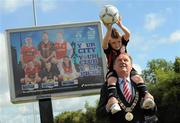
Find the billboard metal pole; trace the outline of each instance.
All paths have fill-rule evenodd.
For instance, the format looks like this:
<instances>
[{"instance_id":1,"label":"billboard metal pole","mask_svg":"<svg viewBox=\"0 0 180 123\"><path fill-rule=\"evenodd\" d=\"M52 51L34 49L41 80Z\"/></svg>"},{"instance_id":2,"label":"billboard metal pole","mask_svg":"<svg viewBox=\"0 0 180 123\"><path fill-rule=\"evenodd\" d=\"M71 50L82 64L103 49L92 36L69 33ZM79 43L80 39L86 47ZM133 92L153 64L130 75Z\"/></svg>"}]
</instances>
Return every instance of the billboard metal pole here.
<instances>
[{"instance_id":1,"label":"billboard metal pole","mask_svg":"<svg viewBox=\"0 0 180 123\"><path fill-rule=\"evenodd\" d=\"M46 98L48 99L40 99L39 101L39 105L40 113L41 123L53 123L53 118L52 105L51 98Z\"/></svg>"},{"instance_id":2,"label":"billboard metal pole","mask_svg":"<svg viewBox=\"0 0 180 123\"><path fill-rule=\"evenodd\" d=\"M33 4L33 16L34 22L34 26L37 26L36 14L35 1L36 0L32 0Z\"/></svg>"},{"instance_id":3,"label":"billboard metal pole","mask_svg":"<svg viewBox=\"0 0 180 123\"><path fill-rule=\"evenodd\" d=\"M53 118L52 103L51 98L46 98L48 99L39 99L38 103L39 101L39 105L40 115L41 123L53 123ZM33 12L34 24L35 28L37 26L36 11L35 4L35 0L32 0L33 4Z\"/></svg>"}]
</instances>

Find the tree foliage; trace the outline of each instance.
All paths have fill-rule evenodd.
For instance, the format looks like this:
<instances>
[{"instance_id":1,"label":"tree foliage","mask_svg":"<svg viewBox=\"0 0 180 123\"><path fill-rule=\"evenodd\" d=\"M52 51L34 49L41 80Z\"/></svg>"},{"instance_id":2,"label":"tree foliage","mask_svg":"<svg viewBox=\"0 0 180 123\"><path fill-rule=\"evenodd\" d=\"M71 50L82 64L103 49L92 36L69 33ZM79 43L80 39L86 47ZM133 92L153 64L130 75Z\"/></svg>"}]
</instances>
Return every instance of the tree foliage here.
<instances>
[{"instance_id":1,"label":"tree foliage","mask_svg":"<svg viewBox=\"0 0 180 123\"><path fill-rule=\"evenodd\" d=\"M81 110L75 111L71 111L65 112L55 117L55 123L96 123L96 119L95 114L96 116L95 112L96 114L96 107L90 106L88 102L86 102L85 107L85 111Z\"/></svg>"},{"instance_id":2,"label":"tree foliage","mask_svg":"<svg viewBox=\"0 0 180 123\"><path fill-rule=\"evenodd\" d=\"M178 123L180 120L180 79L180 75L178 70L180 65L180 62L176 59L174 63L174 64L170 62L165 61L161 59L153 60L148 63L148 68L146 72L150 72L149 73L153 72L154 74L155 79L153 78L155 81L155 83L153 85L152 83L148 84L149 89L150 93L154 96L158 109L158 115L160 123ZM150 82L152 81L147 81Z\"/></svg>"},{"instance_id":3,"label":"tree foliage","mask_svg":"<svg viewBox=\"0 0 180 123\"><path fill-rule=\"evenodd\" d=\"M100 122L97 118L96 120L96 109L98 102L97 100L96 106L90 106L88 102L86 102L84 108L85 106L85 111L81 110L76 111L72 111L64 112L56 116L54 120L54 123L109 123L109 122L105 120L103 121L102 122L102 118Z\"/></svg>"},{"instance_id":4,"label":"tree foliage","mask_svg":"<svg viewBox=\"0 0 180 123\"><path fill-rule=\"evenodd\" d=\"M180 73L180 57L176 57L174 64L174 69L176 73Z\"/></svg>"},{"instance_id":5,"label":"tree foliage","mask_svg":"<svg viewBox=\"0 0 180 123\"><path fill-rule=\"evenodd\" d=\"M144 74L142 74L144 79L146 82L155 83L157 80L156 76L159 71L165 71L163 72L173 71L173 63L169 62L168 62L164 59L154 59L150 61L149 61L147 65L147 68L141 72Z\"/></svg>"}]
</instances>

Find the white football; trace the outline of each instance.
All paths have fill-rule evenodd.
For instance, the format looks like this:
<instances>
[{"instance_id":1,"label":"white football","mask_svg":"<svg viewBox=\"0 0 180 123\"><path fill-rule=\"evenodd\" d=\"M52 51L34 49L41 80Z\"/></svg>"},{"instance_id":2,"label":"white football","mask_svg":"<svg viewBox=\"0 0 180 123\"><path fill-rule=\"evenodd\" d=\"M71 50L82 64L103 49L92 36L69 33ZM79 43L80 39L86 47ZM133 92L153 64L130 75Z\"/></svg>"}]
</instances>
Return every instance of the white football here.
<instances>
[{"instance_id":1,"label":"white football","mask_svg":"<svg viewBox=\"0 0 180 123\"><path fill-rule=\"evenodd\" d=\"M111 5L105 5L101 10L99 15L101 20L102 22L103 20L103 23L107 24L111 24L115 23L118 19L120 17L119 12L117 8Z\"/></svg>"}]
</instances>

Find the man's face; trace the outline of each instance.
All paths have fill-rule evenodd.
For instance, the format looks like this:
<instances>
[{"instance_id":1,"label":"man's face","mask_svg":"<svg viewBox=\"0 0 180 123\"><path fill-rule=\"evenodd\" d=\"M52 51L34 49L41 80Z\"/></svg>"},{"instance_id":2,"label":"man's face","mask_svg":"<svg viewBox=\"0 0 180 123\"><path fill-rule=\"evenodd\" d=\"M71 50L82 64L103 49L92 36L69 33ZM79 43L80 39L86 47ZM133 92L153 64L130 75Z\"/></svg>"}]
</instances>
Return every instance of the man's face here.
<instances>
[{"instance_id":1,"label":"man's face","mask_svg":"<svg viewBox=\"0 0 180 123\"><path fill-rule=\"evenodd\" d=\"M117 73L121 74L121 73L125 74L123 73L129 74L132 68L132 65L131 60L127 54L120 54L117 58L114 65L114 69L118 72Z\"/></svg>"}]
</instances>

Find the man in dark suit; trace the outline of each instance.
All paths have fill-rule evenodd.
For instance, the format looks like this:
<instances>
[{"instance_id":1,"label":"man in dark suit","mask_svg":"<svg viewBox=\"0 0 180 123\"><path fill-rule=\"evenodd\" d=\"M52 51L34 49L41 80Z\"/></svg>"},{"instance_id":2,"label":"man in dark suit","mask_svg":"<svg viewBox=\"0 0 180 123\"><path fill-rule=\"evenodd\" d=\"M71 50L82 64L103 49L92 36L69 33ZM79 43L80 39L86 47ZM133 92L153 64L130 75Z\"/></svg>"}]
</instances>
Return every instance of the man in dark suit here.
<instances>
[{"instance_id":1,"label":"man in dark suit","mask_svg":"<svg viewBox=\"0 0 180 123\"><path fill-rule=\"evenodd\" d=\"M108 100L109 96L108 98L107 82L105 82L101 89L100 99L99 104L96 111L97 117L99 119L103 118L101 119L108 118L110 121L110 123L145 123L145 116L152 115L156 112L156 106L152 109L145 109L141 108L142 97L143 97L137 90L135 83L135 81L137 81L140 79L138 78L132 80L130 78L130 72L132 68L132 58L126 53L122 53L115 59L114 63L113 68L116 74L118 82L117 80L116 84L117 92L118 95L117 96L118 102L121 108L121 111L117 112L118 113L113 114L110 112L110 108L111 104L116 103L117 100Z\"/></svg>"}]
</instances>

